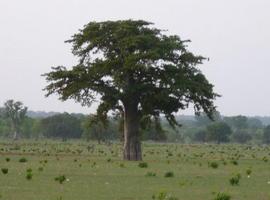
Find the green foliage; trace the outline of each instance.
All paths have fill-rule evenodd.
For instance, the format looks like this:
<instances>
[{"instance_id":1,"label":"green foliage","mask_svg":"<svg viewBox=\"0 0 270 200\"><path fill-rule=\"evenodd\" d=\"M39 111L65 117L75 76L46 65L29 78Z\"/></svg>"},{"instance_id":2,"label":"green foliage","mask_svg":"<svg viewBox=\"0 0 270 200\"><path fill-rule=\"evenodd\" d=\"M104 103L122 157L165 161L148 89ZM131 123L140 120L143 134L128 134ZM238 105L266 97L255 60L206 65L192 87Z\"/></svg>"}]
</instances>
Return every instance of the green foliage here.
<instances>
[{"instance_id":1,"label":"green foliage","mask_svg":"<svg viewBox=\"0 0 270 200\"><path fill-rule=\"evenodd\" d=\"M27 171L26 175L26 179L29 180L31 180L33 176L32 171Z\"/></svg>"},{"instance_id":2,"label":"green foliage","mask_svg":"<svg viewBox=\"0 0 270 200\"><path fill-rule=\"evenodd\" d=\"M144 162L140 162L138 165L138 167L143 168L147 168L148 167L148 163Z\"/></svg>"},{"instance_id":3,"label":"green foliage","mask_svg":"<svg viewBox=\"0 0 270 200\"><path fill-rule=\"evenodd\" d=\"M24 158L21 158L20 157L19 162L23 163L27 162L27 159L23 157Z\"/></svg>"},{"instance_id":4,"label":"green foliage","mask_svg":"<svg viewBox=\"0 0 270 200\"><path fill-rule=\"evenodd\" d=\"M251 169L247 169L246 172L247 175L251 175L252 171Z\"/></svg>"},{"instance_id":5,"label":"green foliage","mask_svg":"<svg viewBox=\"0 0 270 200\"><path fill-rule=\"evenodd\" d=\"M209 166L214 169L218 168L218 163L216 162L212 162L208 164L210 165Z\"/></svg>"},{"instance_id":6,"label":"green foliage","mask_svg":"<svg viewBox=\"0 0 270 200\"><path fill-rule=\"evenodd\" d=\"M218 143L224 142L228 142L229 141L229 137L227 136L231 135L232 131L230 127L226 123L222 122L216 122L212 124L207 126L207 140L210 141L216 141Z\"/></svg>"},{"instance_id":7,"label":"green foliage","mask_svg":"<svg viewBox=\"0 0 270 200\"><path fill-rule=\"evenodd\" d=\"M231 126L234 130L239 130L244 129L248 127L248 118L245 116L240 115L236 116L230 117L225 117L224 120L227 124Z\"/></svg>"},{"instance_id":8,"label":"green foliage","mask_svg":"<svg viewBox=\"0 0 270 200\"><path fill-rule=\"evenodd\" d=\"M215 196L214 200L230 200L231 198L232 197L228 194L224 193L218 193L216 197Z\"/></svg>"},{"instance_id":9,"label":"green foliage","mask_svg":"<svg viewBox=\"0 0 270 200\"><path fill-rule=\"evenodd\" d=\"M20 135L21 130L21 126L26 116L27 108L28 107L24 107L22 102L18 101L16 102L13 100L9 100L4 103L4 111L5 115L10 121L10 129L14 131L13 139L18 139Z\"/></svg>"},{"instance_id":10,"label":"green foliage","mask_svg":"<svg viewBox=\"0 0 270 200\"><path fill-rule=\"evenodd\" d=\"M238 130L240 131L236 131L232 136L232 137L235 142L243 144L246 143L252 139L251 135L245 131L243 130Z\"/></svg>"},{"instance_id":11,"label":"green foliage","mask_svg":"<svg viewBox=\"0 0 270 200\"><path fill-rule=\"evenodd\" d=\"M193 140L196 142L206 142L207 133L206 130L200 130L196 131L193 137Z\"/></svg>"},{"instance_id":12,"label":"green foliage","mask_svg":"<svg viewBox=\"0 0 270 200\"><path fill-rule=\"evenodd\" d=\"M54 180L60 183L61 184L63 184L64 181L66 181L66 179L65 175L61 175L57 177L56 176Z\"/></svg>"},{"instance_id":13,"label":"green foliage","mask_svg":"<svg viewBox=\"0 0 270 200\"><path fill-rule=\"evenodd\" d=\"M156 173L154 172L147 172L145 176L148 177L155 177L156 175Z\"/></svg>"},{"instance_id":14,"label":"green foliage","mask_svg":"<svg viewBox=\"0 0 270 200\"><path fill-rule=\"evenodd\" d=\"M164 177L168 178L173 177L174 177L174 173L171 171L167 171L169 172L165 172Z\"/></svg>"},{"instance_id":15,"label":"green foliage","mask_svg":"<svg viewBox=\"0 0 270 200\"><path fill-rule=\"evenodd\" d=\"M240 174L236 174L236 175L229 179L229 181L232 186L239 185L239 183L241 176Z\"/></svg>"},{"instance_id":16,"label":"green foliage","mask_svg":"<svg viewBox=\"0 0 270 200\"><path fill-rule=\"evenodd\" d=\"M62 114L60 114L49 117L46 118L41 120L41 127L43 135L50 138L62 138L64 141L68 138L80 138L82 134L81 124L80 119L73 115L66 113Z\"/></svg>"},{"instance_id":17,"label":"green foliage","mask_svg":"<svg viewBox=\"0 0 270 200\"><path fill-rule=\"evenodd\" d=\"M1 170L3 174L7 174L8 172L8 168L1 168Z\"/></svg>"},{"instance_id":18,"label":"green foliage","mask_svg":"<svg viewBox=\"0 0 270 200\"><path fill-rule=\"evenodd\" d=\"M156 195L152 195L152 199L155 200L178 200L178 198L172 196L172 195L166 193L168 192L160 192Z\"/></svg>"},{"instance_id":19,"label":"green foliage","mask_svg":"<svg viewBox=\"0 0 270 200\"><path fill-rule=\"evenodd\" d=\"M117 125L114 119L100 119L99 116L95 115L89 115L83 119L82 125L83 133L82 137L86 139L88 141L92 140L96 140L100 143L101 141L112 140L118 137L117 132Z\"/></svg>"},{"instance_id":20,"label":"green foliage","mask_svg":"<svg viewBox=\"0 0 270 200\"><path fill-rule=\"evenodd\" d=\"M264 128L263 137L263 142L267 144L270 144L270 125L269 125Z\"/></svg>"},{"instance_id":21,"label":"green foliage","mask_svg":"<svg viewBox=\"0 0 270 200\"><path fill-rule=\"evenodd\" d=\"M67 42L72 44L72 53L79 58L79 63L70 69L63 66L53 67L52 71L43 75L49 83L44 90L47 92L46 97L56 92L61 100L73 99L83 105L89 106L100 98L100 103L98 106L97 113L101 118L105 118L110 110L116 113L121 113L125 112L125 117L134 119L128 121L135 127L141 119L151 117L158 118L162 113L173 127L178 124L174 117L174 113L187 108L191 104L193 105L196 113L203 111L211 118L215 110L214 101L219 95L213 91L213 86L196 66L202 64L205 58L201 56L196 56L187 49L187 44L189 41L181 40L179 36L174 35L170 36L166 35L161 29L153 28L152 23L141 20L121 20L117 21L90 22ZM136 129L133 134L138 135L138 131ZM123 122L127 123L128 119Z\"/></svg>"}]
</instances>

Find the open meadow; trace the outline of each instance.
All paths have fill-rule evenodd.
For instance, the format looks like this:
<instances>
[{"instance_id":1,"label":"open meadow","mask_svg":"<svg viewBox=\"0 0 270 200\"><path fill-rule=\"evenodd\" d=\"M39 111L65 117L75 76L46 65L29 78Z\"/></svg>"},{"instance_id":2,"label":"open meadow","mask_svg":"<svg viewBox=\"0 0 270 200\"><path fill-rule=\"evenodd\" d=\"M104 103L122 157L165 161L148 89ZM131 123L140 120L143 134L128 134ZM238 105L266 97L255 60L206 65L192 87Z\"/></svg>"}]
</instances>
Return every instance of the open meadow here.
<instances>
[{"instance_id":1,"label":"open meadow","mask_svg":"<svg viewBox=\"0 0 270 200\"><path fill-rule=\"evenodd\" d=\"M270 200L270 180L269 147L242 145L212 145L208 144L202 145L163 144L143 143L143 162L122 161L122 144L101 145L77 141L69 142L58 142L54 141L40 142L23 141L14 143L6 141L0 143L0 169L0 199L7 200L84 200L92 199L109 200L131 200L170 199L209 200L217 198L218 193L224 193L237 200Z\"/></svg>"}]
</instances>

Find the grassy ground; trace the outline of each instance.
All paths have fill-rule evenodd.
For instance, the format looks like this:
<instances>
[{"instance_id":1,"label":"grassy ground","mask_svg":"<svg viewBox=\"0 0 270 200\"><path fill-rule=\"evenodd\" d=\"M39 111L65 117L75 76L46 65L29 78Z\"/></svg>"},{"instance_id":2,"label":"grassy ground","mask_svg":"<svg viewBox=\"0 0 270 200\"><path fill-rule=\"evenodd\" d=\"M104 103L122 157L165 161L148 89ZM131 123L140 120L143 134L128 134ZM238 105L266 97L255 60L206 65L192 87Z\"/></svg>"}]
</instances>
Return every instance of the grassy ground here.
<instances>
[{"instance_id":1,"label":"grassy ground","mask_svg":"<svg viewBox=\"0 0 270 200\"><path fill-rule=\"evenodd\" d=\"M210 200L215 198L218 192L223 192L230 195L234 200L270 200L270 165L268 159L270 154L269 147L231 145L197 145L155 144L147 143L143 144L144 160L148 166L144 168L139 167L137 162L125 162L121 160L121 146L117 144L106 146L75 142L70 143L44 142L34 142L27 141L18 143L0 142L0 169L7 168L8 174L0 173L0 199L7 200L151 200L153 195L158 196L162 192L182 200ZM241 175L239 184L232 186L229 181L232 177L236 177L237 173ZM61 184L54 179L62 175L67 179ZM168 172L172 172L174 177L163 177ZM20 158L25 158L28 162L20 162ZM28 173L32 175L28 181L26 177ZM248 168L252 173L247 175Z\"/></svg>"}]
</instances>

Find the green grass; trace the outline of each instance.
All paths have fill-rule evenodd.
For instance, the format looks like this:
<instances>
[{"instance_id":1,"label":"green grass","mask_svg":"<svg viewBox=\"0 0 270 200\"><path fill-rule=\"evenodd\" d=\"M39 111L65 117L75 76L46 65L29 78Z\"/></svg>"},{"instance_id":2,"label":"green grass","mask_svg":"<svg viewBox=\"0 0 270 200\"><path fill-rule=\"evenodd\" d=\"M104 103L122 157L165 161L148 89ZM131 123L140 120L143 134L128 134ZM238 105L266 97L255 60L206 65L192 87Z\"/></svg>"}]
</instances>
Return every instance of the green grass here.
<instances>
[{"instance_id":1,"label":"green grass","mask_svg":"<svg viewBox=\"0 0 270 200\"><path fill-rule=\"evenodd\" d=\"M241 145L197 145L163 144L143 143L144 161L148 165L147 169L138 167L139 162L130 162L122 161L121 144L115 144L108 146L94 144L94 151L88 151L88 143L75 141L62 143L53 141L41 142L22 141L17 143L5 142L0 143L0 168L8 168L8 174L0 173L0 199L11 200L49 200L86 200L90 199L99 200L151 200L153 195L165 193L178 199L193 200L213 200L220 193L225 193L231 196L231 200L252 200L256 199L265 200L270 199L270 163L264 161L269 158L270 147L265 147ZM229 181L235 174L241 174L241 180L237 187L231 185ZM218 163L218 168L213 169L208 163ZM169 178L163 176L168 172L173 172L173 177ZM156 175L151 179L145 175L150 172ZM65 180L61 183L55 179L64 176ZM31 180L26 178L27 172L32 174ZM19 162L20 158L25 158L28 162ZM253 170L248 176L247 169ZM7 156L11 161L6 162ZM167 156L169 151L171 155Z\"/></svg>"}]
</instances>

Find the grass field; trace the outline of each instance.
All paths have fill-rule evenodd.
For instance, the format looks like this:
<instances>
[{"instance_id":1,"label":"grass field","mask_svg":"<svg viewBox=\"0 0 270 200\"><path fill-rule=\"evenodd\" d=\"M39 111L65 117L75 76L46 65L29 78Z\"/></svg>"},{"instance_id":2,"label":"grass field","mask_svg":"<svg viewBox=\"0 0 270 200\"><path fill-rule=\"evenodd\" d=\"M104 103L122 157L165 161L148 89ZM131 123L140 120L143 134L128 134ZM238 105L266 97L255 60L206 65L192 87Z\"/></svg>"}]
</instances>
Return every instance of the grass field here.
<instances>
[{"instance_id":1,"label":"grass field","mask_svg":"<svg viewBox=\"0 0 270 200\"><path fill-rule=\"evenodd\" d=\"M110 146L84 143L76 141L63 143L50 141L44 142L21 141L16 143L10 142L0 142L0 199L7 200L151 200L155 194L156 199L170 199L169 196L175 197L179 200L210 200L215 198L219 192L226 193L236 200L270 200L270 165L268 161L270 151L269 147L231 145L195 145L143 143L144 161L139 167L139 162L125 162L121 160L121 144L114 144ZM229 180L237 176L239 183L231 184ZM168 195L163 198L162 193Z\"/></svg>"}]
</instances>

